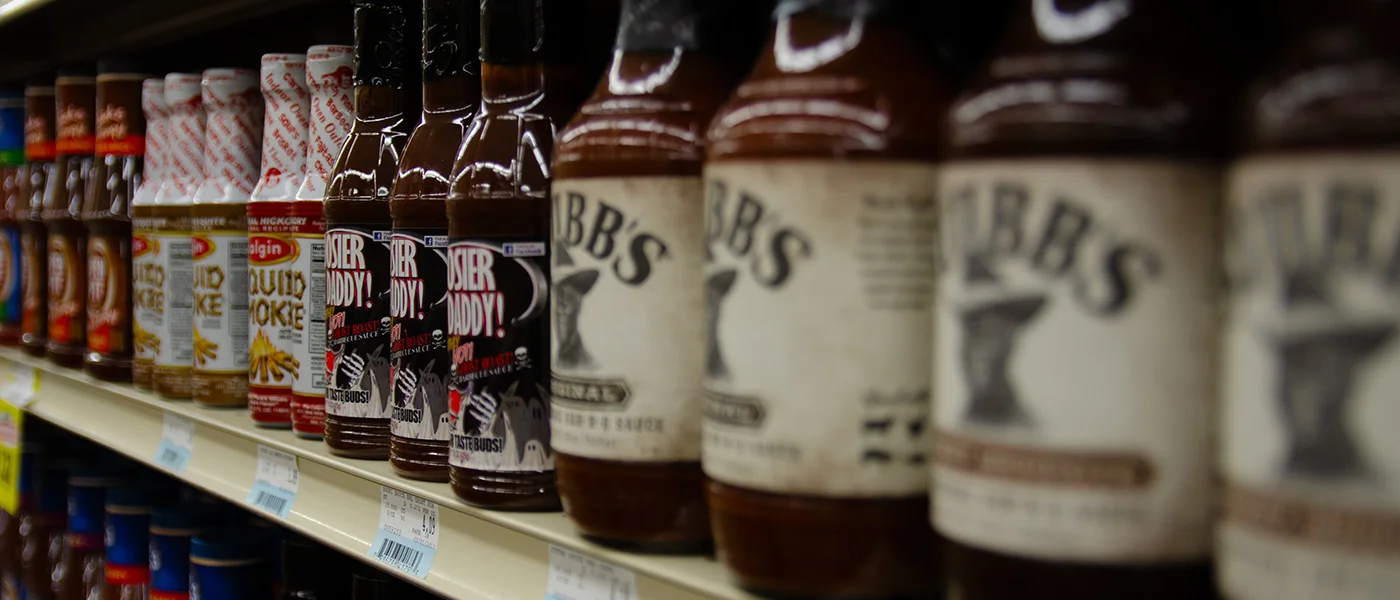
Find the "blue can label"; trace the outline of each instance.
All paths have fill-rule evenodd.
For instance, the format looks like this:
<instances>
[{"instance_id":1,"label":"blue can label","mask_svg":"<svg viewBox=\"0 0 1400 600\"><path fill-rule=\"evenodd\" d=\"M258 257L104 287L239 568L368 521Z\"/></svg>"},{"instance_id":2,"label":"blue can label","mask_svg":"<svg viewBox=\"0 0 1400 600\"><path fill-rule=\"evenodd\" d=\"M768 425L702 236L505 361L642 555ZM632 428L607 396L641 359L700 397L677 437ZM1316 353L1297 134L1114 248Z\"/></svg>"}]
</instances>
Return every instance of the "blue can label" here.
<instances>
[{"instance_id":1,"label":"blue can label","mask_svg":"<svg viewBox=\"0 0 1400 600\"><path fill-rule=\"evenodd\" d=\"M105 541L106 558L105 563L106 580L109 586L140 585L150 583L150 574L148 563L149 513L144 509L118 509L114 511L109 509L106 522Z\"/></svg>"},{"instance_id":2,"label":"blue can label","mask_svg":"<svg viewBox=\"0 0 1400 600\"><path fill-rule=\"evenodd\" d=\"M149 563L151 574L151 600L182 600L189 597L189 586L191 575L189 558L190 544L190 536L186 534L167 535L154 533L149 536Z\"/></svg>"}]
</instances>

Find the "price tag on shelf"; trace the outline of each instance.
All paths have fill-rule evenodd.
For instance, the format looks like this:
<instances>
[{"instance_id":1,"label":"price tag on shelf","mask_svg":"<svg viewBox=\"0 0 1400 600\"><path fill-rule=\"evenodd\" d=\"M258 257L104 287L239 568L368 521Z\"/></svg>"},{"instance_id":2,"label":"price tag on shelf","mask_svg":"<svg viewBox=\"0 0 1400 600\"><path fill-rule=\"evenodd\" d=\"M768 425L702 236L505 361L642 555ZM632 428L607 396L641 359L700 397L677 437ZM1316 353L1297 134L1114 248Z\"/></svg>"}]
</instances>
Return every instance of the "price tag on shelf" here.
<instances>
[{"instance_id":1,"label":"price tag on shelf","mask_svg":"<svg viewBox=\"0 0 1400 600\"><path fill-rule=\"evenodd\" d=\"M299 475L296 456L274 449L259 445L259 455L257 469L250 493L245 501L249 504L283 518L288 515L296 498L299 482Z\"/></svg>"},{"instance_id":2,"label":"price tag on shelf","mask_svg":"<svg viewBox=\"0 0 1400 600\"><path fill-rule=\"evenodd\" d=\"M551 545L549 577L545 600L636 600L635 574L631 570L567 549Z\"/></svg>"},{"instance_id":3,"label":"price tag on shelf","mask_svg":"<svg viewBox=\"0 0 1400 600\"><path fill-rule=\"evenodd\" d=\"M38 372L32 367L18 364L11 364L6 368L0 371L0 400L22 410L35 400L39 378Z\"/></svg>"},{"instance_id":4,"label":"price tag on shelf","mask_svg":"<svg viewBox=\"0 0 1400 600\"><path fill-rule=\"evenodd\" d=\"M193 447L195 425L193 421L179 416L167 413L164 417L163 432L162 438L155 455L155 462L173 473L179 473L184 470L191 456Z\"/></svg>"},{"instance_id":5,"label":"price tag on shelf","mask_svg":"<svg viewBox=\"0 0 1400 600\"><path fill-rule=\"evenodd\" d=\"M434 502L389 487L381 486L381 506L378 532L369 549L369 555L380 562L421 579L426 577L434 559L439 538L439 506Z\"/></svg>"}]
</instances>

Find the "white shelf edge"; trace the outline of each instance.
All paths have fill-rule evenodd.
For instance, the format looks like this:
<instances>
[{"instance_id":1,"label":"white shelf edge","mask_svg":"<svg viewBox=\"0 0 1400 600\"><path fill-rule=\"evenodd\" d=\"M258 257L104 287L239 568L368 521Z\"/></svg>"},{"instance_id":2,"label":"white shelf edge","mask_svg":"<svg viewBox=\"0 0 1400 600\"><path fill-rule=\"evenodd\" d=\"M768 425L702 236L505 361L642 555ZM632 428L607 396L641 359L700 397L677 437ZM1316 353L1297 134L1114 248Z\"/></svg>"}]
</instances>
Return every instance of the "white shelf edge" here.
<instances>
[{"instance_id":1,"label":"white shelf edge","mask_svg":"<svg viewBox=\"0 0 1400 600\"><path fill-rule=\"evenodd\" d=\"M550 544L567 548L632 570L637 576L637 598L663 600L747 600L753 597L735 588L721 565L711 558L639 555L605 549L581 539L563 514L489 512L462 504L446 484L412 481L396 477L387 462L351 460L330 455L322 442L298 438L290 431L255 428L244 410L206 409L189 402L167 401L128 386L102 382L77 371L56 366L13 349L0 349L0 361L30 366L41 373L35 402L25 410L47 421L162 471L154 461L166 412L189 419L196 424L194 447L187 467L174 476L243 507L253 481L259 444L297 455L301 479L297 498L286 520L260 511L262 516L376 566L367 554L378 525L381 484L436 502L440 506L441 530L436 559L426 579L420 580L385 567L386 571L447 597L463 600L532 600L544 597L548 574Z\"/></svg>"}]
</instances>

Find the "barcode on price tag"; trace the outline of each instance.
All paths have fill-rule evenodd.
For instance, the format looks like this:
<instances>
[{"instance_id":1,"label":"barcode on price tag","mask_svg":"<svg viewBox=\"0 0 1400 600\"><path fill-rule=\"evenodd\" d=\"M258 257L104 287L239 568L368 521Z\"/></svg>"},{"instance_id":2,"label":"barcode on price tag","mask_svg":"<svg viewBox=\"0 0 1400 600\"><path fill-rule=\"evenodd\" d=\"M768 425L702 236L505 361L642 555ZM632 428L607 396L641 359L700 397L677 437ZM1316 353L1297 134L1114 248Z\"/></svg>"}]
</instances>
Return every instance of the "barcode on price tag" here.
<instances>
[{"instance_id":1,"label":"barcode on price tag","mask_svg":"<svg viewBox=\"0 0 1400 600\"><path fill-rule=\"evenodd\" d=\"M299 482L299 475L296 456L277 450L259 445L259 456L256 474L250 493L245 501L255 507L285 518L289 513L296 498Z\"/></svg>"},{"instance_id":2,"label":"barcode on price tag","mask_svg":"<svg viewBox=\"0 0 1400 600\"><path fill-rule=\"evenodd\" d=\"M17 408L24 408L34 401L37 390L39 374L34 368L18 364L12 364L7 368L0 372L0 399Z\"/></svg>"},{"instance_id":3,"label":"barcode on price tag","mask_svg":"<svg viewBox=\"0 0 1400 600\"><path fill-rule=\"evenodd\" d=\"M191 457L194 440L194 422L176 415L166 414L164 418L163 433L160 444L157 449L155 459L157 464L175 473L183 471Z\"/></svg>"},{"instance_id":4,"label":"barcode on price tag","mask_svg":"<svg viewBox=\"0 0 1400 600\"><path fill-rule=\"evenodd\" d=\"M589 556L556 546L550 546L550 569L545 600L636 600L635 574L630 570Z\"/></svg>"},{"instance_id":5,"label":"barcode on price tag","mask_svg":"<svg viewBox=\"0 0 1400 600\"><path fill-rule=\"evenodd\" d=\"M434 560L439 537L439 508L436 503L392 488L381 486L381 512L378 532L369 549L370 556L383 563L401 571L422 578L426 577Z\"/></svg>"}]
</instances>

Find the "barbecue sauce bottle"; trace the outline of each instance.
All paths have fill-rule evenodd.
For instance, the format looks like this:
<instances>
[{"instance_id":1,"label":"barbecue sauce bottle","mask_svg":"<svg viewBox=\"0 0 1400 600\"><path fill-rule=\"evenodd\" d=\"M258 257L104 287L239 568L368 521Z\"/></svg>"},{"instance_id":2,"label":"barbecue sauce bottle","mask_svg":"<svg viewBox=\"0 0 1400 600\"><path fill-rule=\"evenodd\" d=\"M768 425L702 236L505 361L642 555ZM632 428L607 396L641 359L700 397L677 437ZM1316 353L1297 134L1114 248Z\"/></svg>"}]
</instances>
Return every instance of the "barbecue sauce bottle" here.
<instances>
[{"instance_id":1,"label":"barbecue sauce bottle","mask_svg":"<svg viewBox=\"0 0 1400 600\"><path fill-rule=\"evenodd\" d=\"M85 330L87 284L86 269L86 232L80 217L94 158L95 144L95 79L86 72L62 71L56 81L57 153L55 176L51 178L45 195L42 214L48 234L48 340L46 349L49 360L61 366L77 368L83 364L86 353Z\"/></svg>"},{"instance_id":2,"label":"barbecue sauce bottle","mask_svg":"<svg viewBox=\"0 0 1400 600\"><path fill-rule=\"evenodd\" d=\"M55 128L56 116L55 89L51 80L30 84L25 88L25 145L26 177L22 184L22 204L20 211L22 279L21 284L22 301L21 338L22 349L30 355L41 356L46 353L47 339L48 300L47 289L47 229L42 219L43 198L56 169L56 153Z\"/></svg>"},{"instance_id":3,"label":"barbecue sauce bottle","mask_svg":"<svg viewBox=\"0 0 1400 600\"><path fill-rule=\"evenodd\" d=\"M20 222L27 203L24 192L26 178L24 129L25 111L25 99L22 93L7 91L0 95L0 192L3 196L3 204L0 208L0 345L14 346L19 344L22 332L22 254Z\"/></svg>"},{"instance_id":4,"label":"barbecue sauce bottle","mask_svg":"<svg viewBox=\"0 0 1400 600\"><path fill-rule=\"evenodd\" d=\"M406 63L405 40L414 11L405 0L356 0L354 72L355 120L336 164L327 191L324 211L326 222L326 334L325 363L327 399L341 403L365 397L364 383L385 372L382 365L389 353L390 299L390 241L392 224L389 209L389 193L410 126L404 92ZM325 412L324 402L303 424L294 412L297 433L323 435Z\"/></svg>"},{"instance_id":5,"label":"barbecue sauce bottle","mask_svg":"<svg viewBox=\"0 0 1400 600\"><path fill-rule=\"evenodd\" d=\"M527 0L482 0L481 9L482 109L473 121L455 163L447 209L450 243L448 254L448 347L454 361L448 393L454 416L450 453L451 481L455 493L471 505L512 510L558 510L560 506L554 481L548 394L548 257L550 165L556 129L561 123L549 114L543 63L539 51L543 34L540 4Z\"/></svg>"},{"instance_id":6,"label":"barbecue sauce bottle","mask_svg":"<svg viewBox=\"0 0 1400 600\"><path fill-rule=\"evenodd\" d=\"M735 2L709 3L696 0L625 0L610 73L560 135L554 163L552 269L552 441L560 494L570 517L583 535L607 544L647 551L694 552L704 548L711 539L700 462L701 379L698 368L703 358L703 290L697 274L703 269L703 143L706 126L743 74L723 61L718 42L733 43Z\"/></svg>"},{"instance_id":7,"label":"barbecue sauce bottle","mask_svg":"<svg viewBox=\"0 0 1400 600\"><path fill-rule=\"evenodd\" d=\"M100 63L96 94L97 108L96 158L82 208L82 217L87 230L87 322L85 370L96 378L108 381L129 381L132 376L133 344L132 287L132 239L131 206L141 182L146 135L146 123L142 105L142 83L145 77L120 60L112 59Z\"/></svg>"},{"instance_id":8,"label":"barbecue sauce bottle","mask_svg":"<svg viewBox=\"0 0 1400 600\"><path fill-rule=\"evenodd\" d=\"M1022 0L1006 38L984 72L955 101L948 115L949 159L940 186L943 261L938 280L933 524L950 543L949 594L968 600L1062 598L1209 598L1213 492L1211 467L1217 360L1218 215L1230 86L1222 77L1213 47L1170 0L1074 3Z\"/></svg>"},{"instance_id":9,"label":"barbecue sauce bottle","mask_svg":"<svg viewBox=\"0 0 1400 600\"><path fill-rule=\"evenodd\" d=\"M452 359L447 347L447 232L445 217L453 164L470 122L480 104L479 11L477 4L453 0L425 0L423 38L423 118L406 145L391 195L390 208L394 223L391 270L391 352L388 372L393 372L390 459L398 475L418 479L447 481L450 413L448 386Z\"/></svg>"},{"instance_id":10,"label":"barbecue sauce bottle","mask_svg":"<svg viewBox=\"0 0 1400 600\"><path fill-rule=\"evenodd\" d=\"M132 383L138 389L154 390L154 362L159 351L158 332L164 328L164 301L162 288L166 274L160 260L162 248L155 244L155 233L144 220L149 218L158 191L166 179L170 137L169 110L164 101L164 78L149 78L142 83L141 103L146 125L144 171L140 185L131 203L132 229L131 247L133 312L132 319L132 344L133 348Z\"/></svg>"},{"instance_id":11,"label":"barbecue sauce bottle","mask_svg":"<svg viewBox=\"0 0 1400 600\"><path fill-rule=\"evenodd\" d=\"M1400 101L1400 45L1393 34L1400 25L1398 4L1350 0L1307 5L1305 29L1256 83L1245 123L1245 151L1231 172L1226 213L1228 292L1224 342L1223 434L1224 514L1215 560L1222 595L1232 600L1374 600L1400 597L1400 494L1392 483L1400 458L1392 429L1400 419L1400 341L1396 279L1400 242L1400 117L1393 109Z\"/></svg>"},{"instance_id":12,"label":"barbecue sauce bottle","mask_svg":"<svg viewBox=\"0 0 1400 600\"><path fill-rule=\"evenodd\" d=\"M259 181L250 196L247 208L248 226L249 295L248 328L250 332L247 400L254 423L286 425L290 423L291 384L296 372L295 359L285 344L298 332L295 326L298 316L285 299L287 283L307 274L289 272L290 263L297 259L296 240L275 234L295 231L289 224L295 196L305 180L311 98L307 83L306 54L264 54L261 59L260 84L265 106Z\"/></svg>"}]
</instances>

